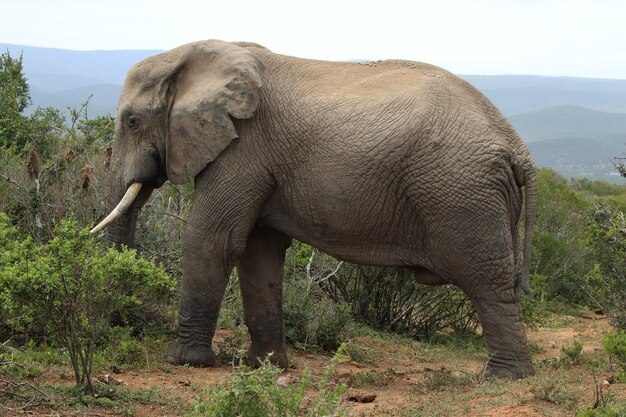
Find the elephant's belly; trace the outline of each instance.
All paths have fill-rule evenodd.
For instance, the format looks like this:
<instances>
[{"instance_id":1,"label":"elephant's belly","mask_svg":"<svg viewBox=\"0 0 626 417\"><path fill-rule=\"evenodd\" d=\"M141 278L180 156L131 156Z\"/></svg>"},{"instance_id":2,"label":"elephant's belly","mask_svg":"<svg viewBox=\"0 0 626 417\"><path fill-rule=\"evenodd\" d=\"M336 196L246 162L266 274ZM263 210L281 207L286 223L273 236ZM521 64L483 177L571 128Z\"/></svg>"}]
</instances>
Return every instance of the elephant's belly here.
<instances>
[{"instance_id":1,"label":"elephant's belly","mask_svg":"<svg viewBox=\"0 0 626 417\"><path fill-rule=\"evenodd\" d=\"M410 232L410 228L404 228L405 233L391 232L396 228L388 225L371 225L355 224L354 220L334 219L319 219L313 218L308 222L302 222L297 218L281 213L275 212L262 216L259 220L259 225L270 227L280 231L293 238L310 245L338 259L358 264L380 266L401 266L408 267L421 265L419 239Z\"/></svg>"}]
</instances>

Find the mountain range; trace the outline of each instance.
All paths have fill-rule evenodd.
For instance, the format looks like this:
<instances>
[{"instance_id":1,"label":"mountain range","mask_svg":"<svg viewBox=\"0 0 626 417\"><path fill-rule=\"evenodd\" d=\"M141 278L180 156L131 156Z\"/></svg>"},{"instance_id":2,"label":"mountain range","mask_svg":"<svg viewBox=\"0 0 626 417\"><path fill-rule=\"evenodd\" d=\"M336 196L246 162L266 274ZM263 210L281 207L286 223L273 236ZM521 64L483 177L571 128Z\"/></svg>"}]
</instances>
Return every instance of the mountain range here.
<instances>
[{"instance_id":1,"label":"mountain range","mask_svg":"<svg viewBox=\"0 0 626 417\"><path fill-rule=\"evenodd\" d=\"M578 177L583 176L617 182L623 181L614 171L611 159L626 153L626 80L619 80L519 75L460 75L490 99L508 119L527 143L537 165L551 168L565 176ZM23 56L24 72L29 84L33 104L28 111L33 111L38 106L49 106L61 109L78 108L91 96L88 107L90 117L108 114L114 114L125 75L130 65L162 51L155 50L75 51L0 43L0 52L9 51L12 57Z\"/></svg>"}]
</instances>

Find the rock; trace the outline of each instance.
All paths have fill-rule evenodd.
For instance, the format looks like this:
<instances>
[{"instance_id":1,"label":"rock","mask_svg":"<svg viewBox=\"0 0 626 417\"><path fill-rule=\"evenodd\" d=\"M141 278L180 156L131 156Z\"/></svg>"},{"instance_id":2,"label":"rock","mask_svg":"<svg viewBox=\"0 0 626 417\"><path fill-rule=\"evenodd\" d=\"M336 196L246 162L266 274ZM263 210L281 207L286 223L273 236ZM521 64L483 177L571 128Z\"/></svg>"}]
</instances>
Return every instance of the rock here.
<instances>
[{"instance_id":1,"label":"rock","mask_svg":"<svg viewBox=\"0 0 626 417\"><path fill-rule=\"evenodd\" d=\"M281 387L286 387L295 383L299 380L295 377L291 375L281 375L277 380L277 385Z\"/></svg>"},{"instance_id":2,"label":"rock","mask_svg":"<svg viewBox=\"0 0 626 417\"><path fill-rule=\"evenodd\" d=\"M115 378L113 377L109 374L105 374L97 377L96 378L97 381L106 385L122 385L124 381Z\"/></svg>"},{"instance_id":3,"label":"rock","mask_svg":"<svg viewBox=\"0 0 626 417\"><path fill-rule=\"evenodd\" d=\"M339 375L334 378L334 382L338 385L343 384L348 385L346 386L351 387L353 383L353 377L352 373L344 373Z\"/></svg>"},{"instance_id":4,"label":"rock","mask_svg":"<svg viewBox=\"0 0 626 417\"><path fill-rule=\"evenodd\" d=\"M178 384L181 386L191 386L191 381L189 379L186 379L178 381Z\"/></svg>"},{"instance_id":5,"label":"rock","mask_svg":"<svg viewBox=\"0 0 626 417\"><path fill-rule=\"evenodd\" d=\"M375 400L376 396L376 394L372 393L366 393L358 391L349 391L347 395L347 400L349 401L361 403L371 403Z\"/></svg>"}]
</instances>

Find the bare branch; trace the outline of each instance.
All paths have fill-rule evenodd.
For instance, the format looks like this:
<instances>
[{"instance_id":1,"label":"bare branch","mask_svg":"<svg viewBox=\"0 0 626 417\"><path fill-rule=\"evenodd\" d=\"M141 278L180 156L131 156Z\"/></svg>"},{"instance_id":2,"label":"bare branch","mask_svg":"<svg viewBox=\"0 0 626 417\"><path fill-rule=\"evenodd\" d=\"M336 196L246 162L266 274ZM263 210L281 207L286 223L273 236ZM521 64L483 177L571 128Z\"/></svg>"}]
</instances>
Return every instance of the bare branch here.
<instances>
[{"instance_id":1,"label":"bare branch","mask_svg":"<svg viewBox=\"0 0 626 417\"><path fill-rule=\"evenodd\" d=\"M16 186L23 191L27 192L28 190L23 186L19 183L11 178L4 175L0 174L0 178L7 182L8 182Z\"/></svg>"}]
</instances>

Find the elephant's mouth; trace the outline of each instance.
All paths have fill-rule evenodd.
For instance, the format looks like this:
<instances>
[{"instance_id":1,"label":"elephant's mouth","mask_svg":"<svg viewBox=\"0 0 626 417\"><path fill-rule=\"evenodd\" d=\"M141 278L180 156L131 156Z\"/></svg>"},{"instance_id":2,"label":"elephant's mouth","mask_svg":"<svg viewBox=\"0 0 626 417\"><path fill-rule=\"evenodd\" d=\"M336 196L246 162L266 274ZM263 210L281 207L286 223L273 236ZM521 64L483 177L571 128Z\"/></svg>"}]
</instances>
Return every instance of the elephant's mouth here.
<instances>
[{"instance_id":1,"label":"elephant's mouth","mask_svg":"<svg viewBox=\"0 0 626 417\"><path fill-rule=\"evenodd\" d=\"M167 176L163 174L160 174L152 181L145 183L151 187L151 188L156 189L160 188L167 180Z\"/></svg>"}]
</instances>

